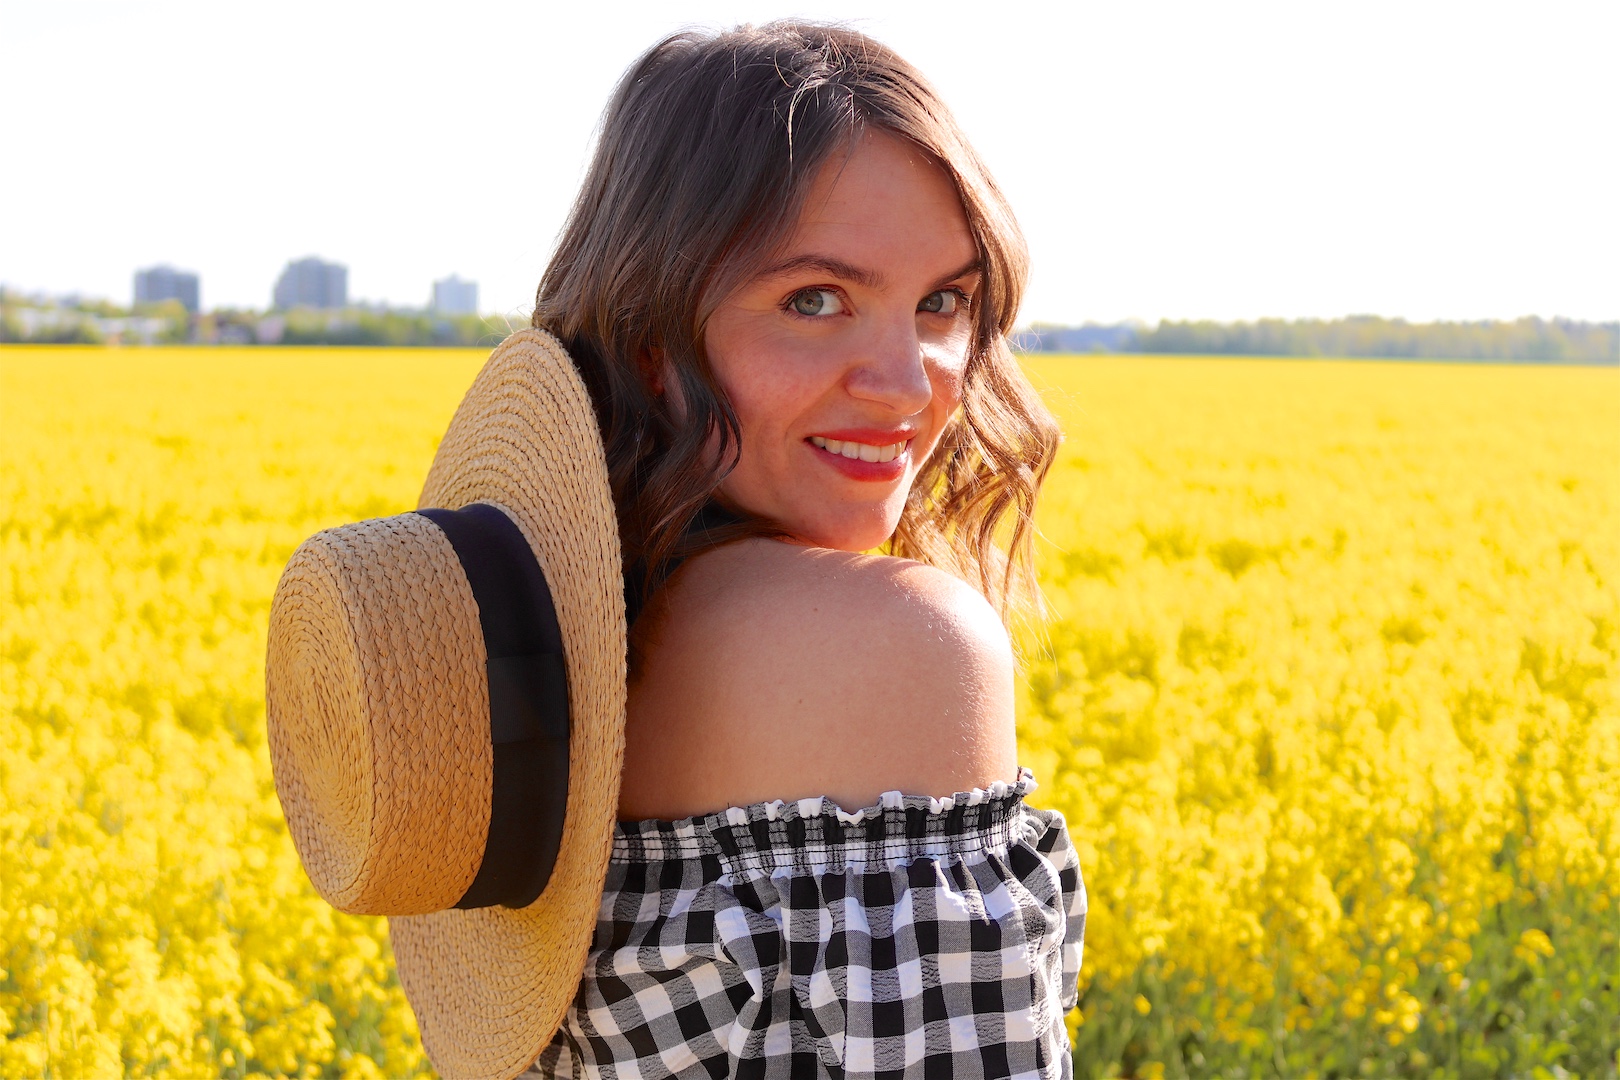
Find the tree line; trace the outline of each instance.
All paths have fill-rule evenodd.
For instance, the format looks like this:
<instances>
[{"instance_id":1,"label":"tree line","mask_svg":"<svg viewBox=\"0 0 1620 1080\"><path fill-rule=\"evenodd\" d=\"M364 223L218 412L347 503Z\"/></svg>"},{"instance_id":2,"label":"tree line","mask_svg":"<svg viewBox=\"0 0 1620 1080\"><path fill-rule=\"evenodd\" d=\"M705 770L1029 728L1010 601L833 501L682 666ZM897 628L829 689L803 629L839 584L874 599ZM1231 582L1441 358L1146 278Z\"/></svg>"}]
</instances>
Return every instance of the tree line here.
<instances>
[{"instance_id":1,"label":"tree line","mask_svg":"<svg viewBox=\"0 0 1620 1080\"><path fill-rule=\"evenodd\" d=\"M340 309L295 308L288 310L217 309L193 314L174 300L123 307L101 299L40 297L0 287L0 343L67 344L182 344L365 346L493 346L519 326L504 318L474 314L445 314L416 309L361 305Z\"/></svg>"},{"instance_id":2,"label":"tree line","mask_svg":"<svg viewBox=\"0 0 1620 1080\"><path fill-rule=\"evenodd\" d=\"M1339 319L1263 319L1252 322L1164 321L1153 327L1125 324L1072 327L1037 324L1019 338L1018 347L1027 352L1099 352L1317 357L1397 358L1593 364L1620 364L1620 322L1589 322L1561 318L1414 323L1375 316L1353 316Z\"/></svg>"},{"instance_id":3,"label":"tree line","mask_svg":"<svg viewBox=\"0 0 1620 1080\"><path fill-rule=\"evenodd\" d=\"M1161 354L1430 359L1620 365L1620 322L1590 322L1561 318L1416 323L1368 315L1333 319L1261 319L1253 322L1163 321L1154 326L1128 323L1067 326L1038 323L1015 336L1015 348L1025 352L1070 353L1101 352ZM283 312L228 308L189 314L175 301L124 308L104 300L32 297L0 286L0 342L156 344L160 343L355 346L492 346L520 326L505 318L476 315L448 315L415 309L363 305L337 310L297 308Z\"/></svg>"}]
</instances>

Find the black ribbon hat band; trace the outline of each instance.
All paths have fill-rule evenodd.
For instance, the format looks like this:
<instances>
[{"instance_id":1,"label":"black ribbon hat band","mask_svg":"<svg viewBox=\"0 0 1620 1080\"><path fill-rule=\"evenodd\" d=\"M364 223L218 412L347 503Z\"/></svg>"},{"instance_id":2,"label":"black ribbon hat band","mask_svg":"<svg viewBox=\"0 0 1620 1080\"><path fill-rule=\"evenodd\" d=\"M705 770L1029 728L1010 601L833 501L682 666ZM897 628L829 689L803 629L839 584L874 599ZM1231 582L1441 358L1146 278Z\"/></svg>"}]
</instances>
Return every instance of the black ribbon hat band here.
<instances>
[{"instance_id":1,"label":"black ribbon hat band","mask_svg":"<svg viewBox=\"0 0 1620 1080\"><path fill-rule=\"evenodd\" d=\"M561 633L549 587L526 538L507 514L491 504L475 503L458 510L430 509L415 511L435 523L454 547L477 604L487 655L493 771L491 816L483 860L475 877L455 908L467 909L493 906L526 907L539 897L551 875L562 839L568 791L569 714L566 671Z\"/></svg>"}]
</instances>

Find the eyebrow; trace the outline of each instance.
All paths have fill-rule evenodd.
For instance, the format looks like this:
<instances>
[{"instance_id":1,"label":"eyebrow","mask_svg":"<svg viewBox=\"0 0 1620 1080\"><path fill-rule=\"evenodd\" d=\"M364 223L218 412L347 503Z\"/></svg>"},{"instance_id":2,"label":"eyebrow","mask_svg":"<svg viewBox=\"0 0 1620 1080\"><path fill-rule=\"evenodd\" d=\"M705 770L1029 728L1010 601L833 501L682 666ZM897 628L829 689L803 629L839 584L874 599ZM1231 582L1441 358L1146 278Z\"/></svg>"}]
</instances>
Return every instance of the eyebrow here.
<instances>
[{"instance_id":1,"label":"eyebrow","mask_svg":"<svg viewBox=\"0 0 1620 1080\"><path fill-rule=\"evenodd\" d=\"M806 271L815 271L868 288L881 288L883 284L882 275L870 270L833 257L811 253L792 257L769 266L760 274L761 278L770 278ZM982 261L976 257L959 268L938 278L938 284L944 284L974 273L982 273Z\"/></svg>"}]
</instances>

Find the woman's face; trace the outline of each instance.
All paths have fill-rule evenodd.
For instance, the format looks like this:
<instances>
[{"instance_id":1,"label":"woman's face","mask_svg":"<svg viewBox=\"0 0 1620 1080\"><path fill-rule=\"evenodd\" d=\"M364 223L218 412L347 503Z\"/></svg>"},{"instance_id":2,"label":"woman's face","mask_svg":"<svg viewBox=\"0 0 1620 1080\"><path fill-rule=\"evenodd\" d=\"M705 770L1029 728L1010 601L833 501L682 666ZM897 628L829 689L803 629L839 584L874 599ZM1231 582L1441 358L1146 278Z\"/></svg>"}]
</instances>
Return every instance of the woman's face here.
<instances>
[{"instance_id":1,"label":"woman's face","mask_svg":"<svg viewBox=\"0 0 1620 1080\"><path fill-rule=\"evenodd\" d=\"M765 271L726 300L711 316L704 339L712 370L735 410L742 432L737 465L718 487L722 502L775 521L802 543L857 552L877 547L893 533L917 473L959 405L980 277L976 246L951 179L911 145L886 134L869 133L848 157L834 157L812 186L795 233Z\"/></svg>"}]
</instances>

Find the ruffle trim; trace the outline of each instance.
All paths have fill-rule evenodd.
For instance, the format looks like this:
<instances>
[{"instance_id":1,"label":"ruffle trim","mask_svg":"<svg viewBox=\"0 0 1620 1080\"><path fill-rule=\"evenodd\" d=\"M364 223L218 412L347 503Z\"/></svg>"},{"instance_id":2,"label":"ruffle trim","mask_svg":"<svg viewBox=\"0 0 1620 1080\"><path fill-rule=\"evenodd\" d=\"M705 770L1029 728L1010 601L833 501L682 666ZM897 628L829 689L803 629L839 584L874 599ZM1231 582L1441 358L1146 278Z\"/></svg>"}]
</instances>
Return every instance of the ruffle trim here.
<instances>
[{"instance_id":1,"label":"ruffle trim","mask_svg":"<svg viewBox=\"0 0 1620 1080\"><path fill-rule=\"evenodd\" d=\"M1015 780L940 797L884 793L876 804L850 813L826 797L763 802L695 817L672 820L620 821L616 826L611 857L615 861L636 863L680 859L713 859L727 871L827 869L852 864L899 863L920 857L985 854L1026 840L1041 827L1021 800L1037 787L1031 771L1021 768Z\"/></svg>"},{"instance_id":2,"label":"ruffle trim","mask_svg":"<svg viewBox=\"0 0 1620 1080\"><path fill-rule=\"evenodd\" d=\"M1021 767L1015 782L994 781L988 789L975 788L940 798L903 794L897 790L881 793L878 804L848 812L823 795L790 802L779 800L729 808L717 815L729 826L747 825L760 820L772 822L833 816L843 825L854 825L879 816L886 810L923 810L932 815L942 814L960 806L972 807L987 803L1023 798L1038 787L1031 770Z\"/></svg>"}]
</instances>

